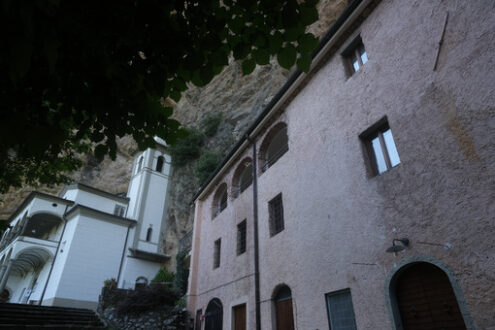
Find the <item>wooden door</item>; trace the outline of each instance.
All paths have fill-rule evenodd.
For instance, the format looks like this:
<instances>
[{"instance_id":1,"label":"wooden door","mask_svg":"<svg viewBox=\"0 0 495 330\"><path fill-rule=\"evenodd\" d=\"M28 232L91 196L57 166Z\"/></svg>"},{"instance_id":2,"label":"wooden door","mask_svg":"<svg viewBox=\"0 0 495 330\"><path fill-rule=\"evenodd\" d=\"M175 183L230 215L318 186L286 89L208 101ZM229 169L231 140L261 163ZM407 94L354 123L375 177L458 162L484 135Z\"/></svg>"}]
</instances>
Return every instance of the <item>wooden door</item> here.
<instances>
[{"instance_id":1,"label":"wooden door","mask_svg":"<svg viewBox=\"0 0 495 330\"><path fill-rule=\"evenodd\" d=\"M292 298L281 300L275 302L276 312L276 318L277 330L294 330L293 309L292 302Z\"/></svg>"},{"instance_id":2,"label":"wooden door","mask_svg":"<svg viewBox=\"0 0 495 330\"><path fill-rule=\"evenodd\" d=\"M219 299L215 298L210 301L207 307L205 314L205 330L222 330L223 318L223 308L221 303Z\"/></svg>"},{"instance_id":3,"label":"wooden door","mask_svg":"<svg viewBox=\"0 0 495 330\"><path fill-rule=\"evenodd\" d=\"M234 330L246 330L246 306L247 305L244 304L236 306L233 308L234 320Z\"/></svg>"},{"instance_id":4,"label":"wooden door","mask_svg":"<svg viewBox=\"0 0 495 330\"><path fill-rule=\"evenodd\" d=\"M428 263L418 263L405 270L398 280L396 288L397 301L402 320L403 330L459 330L466 329L453 289L447 276L440 268Z\"/></svg>"}]
</instances>

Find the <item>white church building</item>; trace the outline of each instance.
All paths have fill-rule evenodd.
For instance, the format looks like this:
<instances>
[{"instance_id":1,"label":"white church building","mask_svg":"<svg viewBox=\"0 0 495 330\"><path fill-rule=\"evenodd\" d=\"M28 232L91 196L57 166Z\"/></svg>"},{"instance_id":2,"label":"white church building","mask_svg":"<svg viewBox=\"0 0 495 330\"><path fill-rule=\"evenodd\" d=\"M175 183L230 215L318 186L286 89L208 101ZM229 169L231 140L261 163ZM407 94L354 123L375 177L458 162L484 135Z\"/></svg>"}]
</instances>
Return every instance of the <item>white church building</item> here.
<instances>
[{"instance_id":1,"label":"white church building","mask_svg":"<svg viewBox=\"0 0 495 330\"><path fill-rule=\"evenodd\" d=\"M167 191L171 166L171 160L164 145L158 144L156 149L148 149L136 156L127 195L110 193L79 183L67 184L57 196L33 191L8 219L9 227L2 235L0 243L0 291L4 300L13 303L19 303L96 309L104 280L115 278L119 288L134 288L136 282L150 282L169 256L160 253L160 235L167 211Z\"/></svg>"}]
</instances>

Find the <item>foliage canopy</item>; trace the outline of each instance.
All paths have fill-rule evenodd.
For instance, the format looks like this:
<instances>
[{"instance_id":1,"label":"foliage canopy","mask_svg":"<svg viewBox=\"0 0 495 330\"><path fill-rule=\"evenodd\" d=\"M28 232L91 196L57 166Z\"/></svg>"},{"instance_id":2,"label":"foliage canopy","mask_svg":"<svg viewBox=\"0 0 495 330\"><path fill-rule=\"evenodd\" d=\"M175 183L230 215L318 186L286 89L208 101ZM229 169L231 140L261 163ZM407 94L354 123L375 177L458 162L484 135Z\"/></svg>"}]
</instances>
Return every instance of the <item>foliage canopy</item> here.
<instances>
[{"instance_id":1,"label":"foliage canopy","mask_svg":"<svg viewBox=\"0 0 495 330\"><path fill-rule=\"evenodd\" d=\"M241 61L244 75L252 72L257 64L267 64L271 56L276 56L280 65L288 69L296 63L304 70L309 69L311 51L317 46L317 38L305 32L305 27L317 20L316 0L263 1L241 0L176 1L146 0L73 1L45 0L21 1L5 0L0 7L0 32L2 43L0 54L0 99L2 119L0 123L0 194L13 185L58 183L68 180L62 173L76 169L81 165L75 154L92 152L100 159L107 154L115 159L117 149L116 137L131 134L141 149L154 145L153 136L159 136L171 144L182 134L179 123L171 118L173 108L161 106L160 99L169 98L177 102L189 85L204 86L227 65L230 57Z\"/></svg>"}]
</instances>

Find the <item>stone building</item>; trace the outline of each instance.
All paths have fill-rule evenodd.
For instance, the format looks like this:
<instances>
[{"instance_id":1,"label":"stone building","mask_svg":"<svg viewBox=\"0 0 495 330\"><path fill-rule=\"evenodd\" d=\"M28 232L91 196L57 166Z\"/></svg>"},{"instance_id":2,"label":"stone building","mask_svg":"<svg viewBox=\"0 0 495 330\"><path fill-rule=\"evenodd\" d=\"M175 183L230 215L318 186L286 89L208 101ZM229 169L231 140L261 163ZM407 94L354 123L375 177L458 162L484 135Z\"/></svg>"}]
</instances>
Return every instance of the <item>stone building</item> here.
<instances>
[{"instance_id":1,"label":"stone building","mask_svg":"<svg viewBox=\"0 0 495 330\"><path fill-rule=\"evenodd\" d=\"M195 197L194 231L188 294L188 309L195 319L195 329L442 329L495 329L495 246L493 242L495 210L495 69L495 2L486 0L460 1L354 0L321 40L308 75L296 70Z\"/></svg>"},{"instance_id":2,"label":"stone building","mask_svg":"<svg viewBox=\"0 0 495 330\"><path fill-rule=\"evenodd\" d=\"M145 284L152 280L162 265L170 257L161 253L160 236L168 206L168 178L171 170L170 159L164 145L158 144L156 149L148 149L136 156L127 196L113 194L79 183L65 186L57 196L33 191L12 214L9 219L9 228L3 233L0 243L0 290L4 302L85 308L97 308L99 295L105 280L114 279L119 288L134 288L136 284Z\"/></svg>"}]
</instances>

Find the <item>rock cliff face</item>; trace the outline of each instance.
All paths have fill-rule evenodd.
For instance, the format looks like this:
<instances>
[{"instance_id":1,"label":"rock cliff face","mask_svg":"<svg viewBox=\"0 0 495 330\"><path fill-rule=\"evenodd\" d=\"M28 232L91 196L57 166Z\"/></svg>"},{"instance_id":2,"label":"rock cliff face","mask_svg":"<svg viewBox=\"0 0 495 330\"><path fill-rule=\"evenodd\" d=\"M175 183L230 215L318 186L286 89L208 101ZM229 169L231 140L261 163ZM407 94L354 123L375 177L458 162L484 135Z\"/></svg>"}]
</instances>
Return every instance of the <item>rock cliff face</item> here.
<instances>
[{"instance_id":1,"label":"rock cliff face","mask_svg":"<svg viewBox=\"0 0 495 330\"><path fill-rule=\"evenodd\" d=\"M211 115L222 114L222 121L215 135L205 142L204 149L225 154L236 140L247 128L287 79L289 72L281 68L272 60L270 64L262 67L258 66L250 76L243 76L240 63L233 61L209 84L202 88L191 87L183 96L181 100L175 107L175 116L184 126L199 128L204 119ZM169 217L167 225L162 234L163 252L173 255L177 252L179 239L192 229L193 217L193 208L190 202L192 197L199 187L199 183L193 174L193 163L174 169L171 177ZM130 137L119 139L117 157L115 161L105 158L101 163L90 157L86 157L86 165L71 177L75 180L112 193L126 192L130 176L133 158L138 151L136 144ZM323 0L318 3L320 19L308 29L317 36L322 36L341 13L349 0ZM6 219L33 188L24 187L18 190L13 189L7 194L0 196L0 219ZM37 190L49 193L56 194L61 187L42 187ZM175 259L170 266L174 267Z\"/></svg>"}]
</instances>

